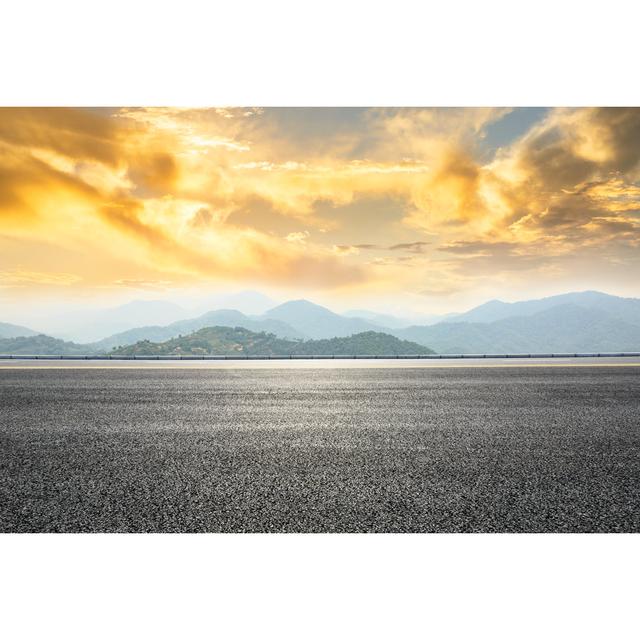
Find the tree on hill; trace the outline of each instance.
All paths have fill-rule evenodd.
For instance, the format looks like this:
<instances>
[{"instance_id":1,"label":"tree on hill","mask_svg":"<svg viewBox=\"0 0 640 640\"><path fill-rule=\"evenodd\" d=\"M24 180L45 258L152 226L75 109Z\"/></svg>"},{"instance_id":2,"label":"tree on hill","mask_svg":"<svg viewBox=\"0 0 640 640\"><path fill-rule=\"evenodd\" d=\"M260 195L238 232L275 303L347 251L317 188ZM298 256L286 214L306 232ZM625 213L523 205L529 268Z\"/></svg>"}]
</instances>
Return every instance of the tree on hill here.
<instances>
[{"instance_id":1,"label":"tree on hill","mask_svg":"<svg viewBox=\"0 0 640 640\"><path fill-rule=\"evenodd\" d=\"M82 345L71 342L67 342L42 334L32 336L24 336L6 339L0 339L0 353L8 355L90 355L93 351L86 345Z\"/></svg>"},{"instance_id":2,"label":"tree on hill","mask_svg":"<svg viewBox=\"0 0 640 640\"><path fill-rule=\"evenodd\" d=\"M369 331L346 337L304 341L283 339L266 332L255 332L239 327L232 328L216 326L202 329L186 336L177 337L161 343L154 343L147 340L114 349L110 355L248 355L257 356L280 355L415 355L433 353L429 348L379 332Z\"/></svg>"},{"instance_id":3,"label":"tree on hill","mask_svg":"<svg viewBox=\"0 0 640 640\"><path fill-rule=\"evenodd\" d=\"M367 331L347 337L313 340L298 343L295 353L301 355L417 355L434 353L431 349L406 340L402 340L381 332Z\"/></svg>"}]
</instances>

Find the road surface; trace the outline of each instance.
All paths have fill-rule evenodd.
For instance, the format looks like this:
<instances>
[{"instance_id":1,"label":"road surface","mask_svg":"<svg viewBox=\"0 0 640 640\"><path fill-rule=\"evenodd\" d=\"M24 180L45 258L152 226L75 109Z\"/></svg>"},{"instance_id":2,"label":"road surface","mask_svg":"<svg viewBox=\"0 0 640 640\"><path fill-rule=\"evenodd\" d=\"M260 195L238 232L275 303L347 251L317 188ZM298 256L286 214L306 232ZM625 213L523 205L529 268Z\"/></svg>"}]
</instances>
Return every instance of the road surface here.
<instances>
[{"instance_id":1,"label":"road surface","mask_svg":"<svg viewBox=\"0 0 640 640\"><path fill-rule=\"evenodd\" d=\"M640 363L575 361L569 362L405 362L301 362L113 363L0 362L0 532L640 532Z\"/></svg>"}]
</instances>

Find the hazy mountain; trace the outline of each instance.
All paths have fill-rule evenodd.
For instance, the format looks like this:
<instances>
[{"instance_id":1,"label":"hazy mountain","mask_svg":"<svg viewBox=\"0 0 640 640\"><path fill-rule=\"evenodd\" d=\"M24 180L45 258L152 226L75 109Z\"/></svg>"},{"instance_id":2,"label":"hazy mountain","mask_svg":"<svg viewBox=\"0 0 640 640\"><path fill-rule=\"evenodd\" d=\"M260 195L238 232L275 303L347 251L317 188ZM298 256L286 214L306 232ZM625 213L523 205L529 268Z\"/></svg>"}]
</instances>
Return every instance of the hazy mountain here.
<instances>
[{"instance_id":1,"label":"hazy mountain","mask_svg":"<svg viewBox=\"0 0 640 640\"><path fill-rule=\"evenodd\" d=\"M282 355L354 355L358 354L377 355L405 355L433 353L429 348L382 333L374 332L361 333L348 337L303 341L286 340L264 332L256 333L240 327L227 327L217 326L204 328L191 334L160 343L144 341L114 350L111 355Z\"/></svg>"},{"instance_id":2,"label":"hazy mountain","mask_svg":"<svg viewBox=\"0 0 640 640\"><path fill-rule=\"evenodd\" d=\"M431 326L416 326L394 331L394 335L431 347L440 353L498 353L543 352L640 351L640 324L632 324L598 308L589 308L573 304L564 304L527 316L510 317L492 322L456 322L441 323Z\"/></svg>"},{"instance_id":3,"label":"hazy mountain","mask_svg":"<svg viewBox=\"0 0 640 640\"><path fill-rule=\"evenodd\" d=\"M365 320L380 327L391 328L404 328L413 324L412 322L406 319L387 314L383 314L366 310L357 309L359 310L349 310L340 315L351 318L360 318Z\"/></svg>"},{"instance_id":4,"label":"hazy mountain","mask_svg":"<svg viewBox=\"0 0 640 640\"><path fill-rule=\"evenodd\" d=\"M360 318L348 318L335 313L324 307L305 300L297 300L287 302L276 307L263 314L263 318L275 319L286 323L301 333L315 339L348 336L357 333L368 331L378 331L381 326Z\"/></svg>"},{"instance_id":5,"label":"hazy mountain","mask_svg":"<svg viewBox=\"0 0 640 640\"><path fill-rule=\"evenodd\" d=\"M248 315L258 315L263 313L276 305L275 301L262 293L254 291L243 291L238 293L209 296L203 298L197 308L204 310L217 309L233 309Z\"/></svg>"},{"instance_id":6,"label":"hazy mountain","mask_svg":"<svg viewBox=\"0 0 640 640\"><path fill-rule=\"evenodd\" d=\"M37 335L37 332L23 326L8 323L0 322L0 338L13 338L23 336L32 336Z\"/></svg>"},{"instance_id":7,"label":"hazy mountain","mask_svg":"<svg viewBox=\"0 0 640 640\"><path fill-rule=\"evenodd\" d=\"M71 339L77 342L92 342L113 334L144 325L157 324L159 320L167 324L184 318L187 313L183 308L176 304L169 302L157 300L142 301L138 300L112 308L79 312L52 318L42 327L44 331L65 339Z\"/></svg>"},{"instance_id":8,"label":"hazy mountain","mask_svg":"<svg viewBox=\"0 0 640 640\"><path fill-rule=\"evenodd\" d=\"M142 322L161 316L164 318L173 320L183 315L186 311L180 306L171 302L159 300L136 300L108 310L103 316L113 321Z\"/></svg>"},{"instance_id":9,"label":"hazy mountain","mask_svg":"<svg viewBox=\"0 0 640 640\"><path fill-rule=\"evenodd\" d=\"M41 334L35 335L0 339L0 354L5 355L88 355L93 351L85 345L81 345L71 342L67 342Z\"/></svg>"},{"instance_id":10,"label":"hazy mountain","mask_svg":"<svg viewBox=\"0 0 640 640\"><path fill-rule=\"evenodd\" d=\"M506 318L522 316L530 316L552 308L564 305L574 305L588 309L600 310L631 324L640 324L640 299L630 298L623 298L594 291L586 291L584 292L575 292L543 298L512 303L507 303L497 300L493 300L476 307L465 313L456 316L454 322L492 322Z\"/></svg>"},{"instance_id":11,"label":"hazy mountain","mask_svg":"<svg viewBox=\"0 0 640 640\"><path fill-rule=\"evenodd\" d=\"M188 334L205 327L215 326L242 327L252 331L272 333L281 338L300 339L306 337L284 322L274 319L253 319L236 310L228 310L222 309L208 312L196 318L181 320L165 326L156 325L140 327L116 334L92 344L93 348L108 351L115 347L133 344L139 341L146 340L154 342L162 342L178 336Z\"/></svg>"},{"instance_id":12,"label":"hazy mountain","mask_svg":"<svg viewBox=\"0 0 640 640\"><path fill-rule=\"evenodd\" d=\"M454 313L438 315L432 314L413 314L405 316L399 316L374 312L362 309L353 309L340 314L346 317L363 319L382 328L403 328L415 325L431 325L459 315Z\"/></svg>"}]
</instances>

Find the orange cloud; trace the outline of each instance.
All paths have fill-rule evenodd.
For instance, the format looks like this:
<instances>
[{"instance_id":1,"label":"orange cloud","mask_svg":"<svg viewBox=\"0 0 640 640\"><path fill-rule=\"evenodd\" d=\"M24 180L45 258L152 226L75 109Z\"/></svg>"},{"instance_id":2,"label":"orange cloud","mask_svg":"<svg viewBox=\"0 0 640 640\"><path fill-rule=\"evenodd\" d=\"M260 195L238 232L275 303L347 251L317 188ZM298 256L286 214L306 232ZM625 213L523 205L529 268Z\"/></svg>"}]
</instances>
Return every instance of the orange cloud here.
<instances>
[{"instance_id":1,"label":"orange cloud","mask_svg":"<svg viewBox=\"0 0 640 640\"><path fill-rule=\"evenodd\" d=\"M99 281L104 285L115 281L109 270L109 255L115 268L121 252L128 254L135 266L127 278L120 278L118 282L149 282L149 277L140 278L136 270L156 269L164 282L168 273L175 281L248 278L272 282L286 282L293 278L317 287L342 286L363 279L358 268L339 264L327 249L294 247L290 242L221 223L203 215L210 205L209 199L195 200L188 179L183 190L182 170L195 168L180 155L189 151L174 140L171 127L155 132L150 123L130 125L126 120L74 110L10 110L2 119L0 134L0 213L5 231L29 240L52 238L61 251L70 247L82 247L86 252L101 256L105 271ZM189 142L196 138L198 147L212 146L212 141L191 130ZM212 184L206 164L198 167L205 184ZM67 283L75 284L86 280L81 275L74 275ZM39 279L40 284L58 284L60 279ZM31 282L27 277L18 281L22 286ZM77 264L78 274L85 271L83 264ZM95 272L90 282L97 282ZM221 196L215 193L211 201Z\"/></svg>"},{"instance_id":2,"label":"orange cloud","mask_svg":"<svg viewBox=\"0 0 640 640\"><path fill-rule=\"evenodd\" d=\"M270 109L139 109L3 109L0 113L0 218L5 236L33 247L49 242L46 254L52 278L40 278L38 286L93 287L149 287L214 281L263 283L312 289L450 291L472 288L489 275L504 284L517 270L540 274L578 269L571 264L599 247L611 266L613 253L620 264L631 264L637 247L640 192L640 109L554 109L518 138L489 155L482 146L488 128L507 114L509 109L402 109L279 111ZM22 263L0 262L3 273L44 274L42 256L24 249ZM383 221L367 215L367 203L378 199L398 203L399 214ZM362 232L355 231L346 216L359 207ZM11 285L24 290L37 281L25 277ZM242 225L233 223L235 213L248 210ZM366 232L385 224L373 239ZM268 218L277 229L258 223ZM600 264L594 253L588 255L593 264ZM480 254L461 250L475 246ZM396 256L380 254L396 248ZM67 282L55 274L69 274Z\"/></svg>"}]
</instances>

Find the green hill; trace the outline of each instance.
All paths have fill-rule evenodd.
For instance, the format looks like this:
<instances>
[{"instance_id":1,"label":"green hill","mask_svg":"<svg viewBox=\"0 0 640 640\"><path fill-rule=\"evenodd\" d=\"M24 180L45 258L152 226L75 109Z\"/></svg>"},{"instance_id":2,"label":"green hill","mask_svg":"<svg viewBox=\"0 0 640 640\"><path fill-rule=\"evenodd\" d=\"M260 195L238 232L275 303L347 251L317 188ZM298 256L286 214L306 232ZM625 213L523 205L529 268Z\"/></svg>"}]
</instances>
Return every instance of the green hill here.
<instances>
[{"instance_id":1,"label":"green hill","mask_svg":"<svg viewBox=\"0 0 640 640\"><path fill-rule=\"evenodd\" d=\"M265 332L256 333L241 327L225 327L218 326L204 328L186 336L182 336L160 343L140 341L132 345L115 348L109 355L281 355L353 355L357 354L376 355L405 355L433 353L429 348L382 333L371 331L357 334L347 337L305 341L287 340Z\"/></svg>"},{"instance_id":2,"label":"green hill","mask_svg":"<svg viewBox=\"0 0 640 640\"><path fill-rule=\"evenodd\" d=\"M417 355L435 353L430 348L410 341L400 339L385 333L373 331L366 331L346 337L338 337L301 342L297 344L297 349L294 353L301 355Z\"/></svg>"},{"instance_id":3,"label":"green hill","mask_svg":"<svg viewBox=\"0 0 640 640\"><path fill-rule=\"evenodd\" d=\"M42 334L39 335L15 337L14 338L0 339L0 354L7 355L88 355L94 352L86 345L82 345L71 342L67 342Z\"/></svg>"}]
</instances>

